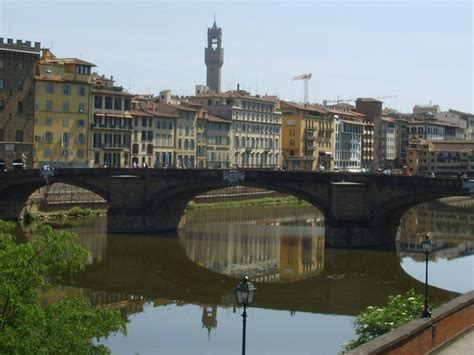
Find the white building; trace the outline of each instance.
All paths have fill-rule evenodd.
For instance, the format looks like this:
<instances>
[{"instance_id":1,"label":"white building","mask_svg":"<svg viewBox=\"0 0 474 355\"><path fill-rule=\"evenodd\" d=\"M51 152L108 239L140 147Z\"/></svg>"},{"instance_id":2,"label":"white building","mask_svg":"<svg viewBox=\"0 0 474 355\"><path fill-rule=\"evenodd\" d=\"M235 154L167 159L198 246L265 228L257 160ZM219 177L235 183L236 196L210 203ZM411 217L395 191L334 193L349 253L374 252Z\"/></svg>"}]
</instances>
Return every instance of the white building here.
<instances>
[{"instance_id":1,"label":"white building","mask_svg":"<svg viewBox=\"0 0 474 355\"><path fill-rule=\"evenodd\" d=\"M396 147L397 147L396 136L396 120L392 118L386 117L382 117L381 128L380 153L381 160L383 163L383 168L394 168L394 162L397 156L397 152Z\"/></svg>"},{"instance_id":2,"label":"white building","mask_svg":"<svg viewBox=\"0 0 474 355\"><path fill-rule=\"evenodd\" d=\"M193 101L201 105L207 109L209 113L232 121L231 133L231 161L232 165L238 165L242 167L255 167L266 168L281 165L281 113L277 106L277 102L275 99L256 96L252 96L248 93L242 90L219 93L204 93L195 97Z\"/></svg>"},{"instance_id":3,"label":"white building","mask_svg":"<svg viewBox=\"0 0 474 355\"><path fill-rule=\"evenodd\" d=\"M362 168L361 161L361 157L362 137L364 129L364 123L351 119L347 116L340 113L334 116L335 130L335 151L334 168L337 169L353 171L359 170Z\"/></svg>"}]
</instances>

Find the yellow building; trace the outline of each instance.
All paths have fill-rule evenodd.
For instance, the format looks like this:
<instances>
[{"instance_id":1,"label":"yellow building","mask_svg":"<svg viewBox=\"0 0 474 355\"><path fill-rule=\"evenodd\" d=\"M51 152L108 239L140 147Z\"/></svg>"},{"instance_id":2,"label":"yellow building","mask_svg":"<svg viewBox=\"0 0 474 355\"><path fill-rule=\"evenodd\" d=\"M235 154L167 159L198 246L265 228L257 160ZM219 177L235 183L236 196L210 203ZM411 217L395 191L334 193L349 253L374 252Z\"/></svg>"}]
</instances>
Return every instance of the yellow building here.
<instances>
[{"instance_id":1,"label":"yellow building","mask_svg":"<svg viewBox=\"0 0 474 355\"><path fill-rule=\"evenodd\" d=\"M91 68L96 66L81 59L71 58L56 58L51 51L44 49L42 59L36 64L35 73L36 84L35 93L34 157L34 167L38 168L47 164L53 167L86 167L89 159L89 131L90 89L92 82Z\"/></svg>"},{"instance_id":2,"label":"yellow building","mask_svg":"<svg viewBox=\"0 0 474 355\"><path fill-rule=\"evenodd\" d=\"M334 151L334 116L329 113L327 109L314 105L303 105L282 101L280 104L282 112L282 140L283 166L291 170L321 170L328 171L333 169Z\"/></svg>"}]
</instances>

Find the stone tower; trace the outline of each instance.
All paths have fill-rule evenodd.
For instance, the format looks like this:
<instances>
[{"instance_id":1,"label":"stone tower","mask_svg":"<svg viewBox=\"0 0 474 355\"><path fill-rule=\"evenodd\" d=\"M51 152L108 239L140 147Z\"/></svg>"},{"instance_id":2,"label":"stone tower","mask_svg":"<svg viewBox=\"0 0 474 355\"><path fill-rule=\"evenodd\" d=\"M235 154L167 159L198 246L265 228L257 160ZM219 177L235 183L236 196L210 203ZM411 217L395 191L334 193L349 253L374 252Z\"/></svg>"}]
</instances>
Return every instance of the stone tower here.
<instances>
[{"instance_id":1,"label":"stone tower","mask_svg":"<svg viewBox=\"0 0 474 355\"><path fill-rule=\"evenodd\" d=\"M206 49L205 47L205 62L207 69L207 85L211 92L220 93L221 91L221 68L223 64L224 58L224 51L221 45L222 43L222 29L217 27L216 23L214 18L214 23L212 28L208 28L208 44Z\"/></svg>"}]
</instances>

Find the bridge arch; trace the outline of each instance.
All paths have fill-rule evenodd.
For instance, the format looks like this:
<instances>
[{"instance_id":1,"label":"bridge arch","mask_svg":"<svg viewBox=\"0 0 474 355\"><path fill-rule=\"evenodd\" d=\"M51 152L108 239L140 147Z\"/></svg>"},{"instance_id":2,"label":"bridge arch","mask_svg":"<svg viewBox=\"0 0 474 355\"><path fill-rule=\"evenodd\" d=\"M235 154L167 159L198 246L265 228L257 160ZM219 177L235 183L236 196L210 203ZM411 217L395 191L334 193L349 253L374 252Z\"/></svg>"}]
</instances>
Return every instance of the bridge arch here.
<instances>
[{"instance_id":1,"label":"bridge arch","mask_svg":"<svg viewBox=\"0 0 474 355\"><path fill-rule=\"evenodd\" d=\"M0 187L0 212L1 218L15 220L19 219L30 197L36 191L46 186L50 186L56 183L62 183L73 186L82 188L99 196L107 202L108 202L110 197L108 192L102 188L89 182L66 178L59 178L50 183L46 182L43 178L39 177L27 181L21 180L14 180Z\"/></svg>"},{"instance_id":2,"label":"bridge arch","mask_svg":"<svg viewBox=\"0 0 474 355\"><path fill-rule=\"evenodd\" d=\"M147 204L147 210L156 215L163 215L164 210L173 211L176 213L182 212L179 216L175 216L173 220L179 221L185 213L185 209L188 204L194 197L207 192L224 188L229 187L227 182L217 182L201 183L171 186L161 190L152 195ZM326 219L329 208L326 203L316 196L306 193L299 189L289 187L275 186L253 182L244 181L239 183L240 186L257 188L266 190L270 190L298 198L309 203L320 211Z\"/></svg>"}]
</instances>

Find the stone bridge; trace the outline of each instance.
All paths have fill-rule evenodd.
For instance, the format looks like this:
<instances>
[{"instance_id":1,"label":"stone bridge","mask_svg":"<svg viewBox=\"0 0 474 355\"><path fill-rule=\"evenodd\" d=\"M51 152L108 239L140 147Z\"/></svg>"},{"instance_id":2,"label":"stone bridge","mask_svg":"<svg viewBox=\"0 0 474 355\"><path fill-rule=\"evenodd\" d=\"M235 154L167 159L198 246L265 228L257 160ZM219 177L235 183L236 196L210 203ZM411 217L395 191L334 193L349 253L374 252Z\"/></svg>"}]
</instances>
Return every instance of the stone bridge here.
<instances>
[{"instance_id":1,"label":"stone bridge","mask_svg":"<svg viewBox=\"0 0 474 355\"><path fill-rule=\"evenodd\" d=\"M369 174L329 173L243 169L238 172L203 169L112 169L57 169L52 176L45 176L53 171L25 170L4 172L0 174L0 219L18 219L30 195L37 189L49 183L61 182L85 188L99 195L108 202L108 232L113 233L152 233L176 230L184 213L188 202L196 196L205 192L229 186L229 183L277 191L303 199L321 210L325 218L325 235L327 244L336 247L393 247L400 218L407 209L419 203L444 197L470 195L469 189L464 187L462 181L456 179L395 176Z\"/></svg>"}]
</instances>

